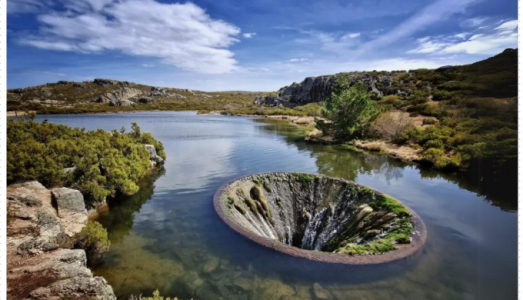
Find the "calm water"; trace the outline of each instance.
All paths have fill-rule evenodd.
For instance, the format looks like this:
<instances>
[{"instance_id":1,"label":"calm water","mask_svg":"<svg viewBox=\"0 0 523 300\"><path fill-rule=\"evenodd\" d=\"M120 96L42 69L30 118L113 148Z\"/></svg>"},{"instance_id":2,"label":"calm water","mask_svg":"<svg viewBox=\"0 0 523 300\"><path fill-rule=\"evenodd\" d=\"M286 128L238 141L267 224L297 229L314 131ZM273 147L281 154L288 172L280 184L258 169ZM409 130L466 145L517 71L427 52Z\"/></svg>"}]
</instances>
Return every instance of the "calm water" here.
<instances>
[{"instance_id":1,"label":"calm water","mask_svg":"<svg viewBox=\"0 0 523 300\"><path fill-rule=\"evenodd\" d=\"M131 294L150 293L157 288L164 294L183 298L206 299L314 299L312 288L314 283L320 283L334 299L517 299L517 227L516 200L509 197L492 199L468 190L468 184L452 176L420 169L383 156L348 151L335 146L312 145L301 141L299 129L279 122L270 122L243 117L232 117L189 113L154 112L110 115L71 115L39 116L38 119L90 129L118 129L134 121L164 143L167 155L165 167L143 181L138 194L109 201L109 210L99 221L108 228L112 245L102 264L94 270L97 275L103 275L113 287L120 300ZM320 173L352 180L396 197L418 212L428 228L428 242L422 253L409 261L383 267L358 269L310 262L274 252L244 239L224 225L214 211L211 198L220 185L233 178L254 172L288 171Z\"/></svg>"}]
</instances>

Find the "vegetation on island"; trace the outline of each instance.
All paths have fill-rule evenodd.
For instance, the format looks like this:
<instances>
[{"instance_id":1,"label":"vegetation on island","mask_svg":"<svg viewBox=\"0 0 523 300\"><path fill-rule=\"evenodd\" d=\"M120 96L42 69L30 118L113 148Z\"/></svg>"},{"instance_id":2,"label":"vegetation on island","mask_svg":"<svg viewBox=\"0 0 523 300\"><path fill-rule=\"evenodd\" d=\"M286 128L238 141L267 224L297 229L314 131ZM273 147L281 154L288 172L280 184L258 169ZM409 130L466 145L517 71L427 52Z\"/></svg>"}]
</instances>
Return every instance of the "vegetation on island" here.
<instances>
[{"instance_id":1,"label":"vegetation on island","mask_svg":"<svg viewBox=\"0 0 523 300\"><path fill-rule=\"evenodd\" d=\"M150 168L150 155L144 144L153 144L158 151L158 155L165 159L165 154L162 143L154 139L151 134L141 132L140 128L136 123L132 123L132 130L126 134L124 127L120 131L114 130L110 132L102 130L90 131L51 123L44 121L40 123L29 119L7 120L7 177L8 183L27 180L36 180L47 186L67 186L80 190L86 198L87 202L94 205L101 202L108 196L115 196L119 194L129 195L138 192L137 181L145 175Z\"/></svg>"}]
</instances>

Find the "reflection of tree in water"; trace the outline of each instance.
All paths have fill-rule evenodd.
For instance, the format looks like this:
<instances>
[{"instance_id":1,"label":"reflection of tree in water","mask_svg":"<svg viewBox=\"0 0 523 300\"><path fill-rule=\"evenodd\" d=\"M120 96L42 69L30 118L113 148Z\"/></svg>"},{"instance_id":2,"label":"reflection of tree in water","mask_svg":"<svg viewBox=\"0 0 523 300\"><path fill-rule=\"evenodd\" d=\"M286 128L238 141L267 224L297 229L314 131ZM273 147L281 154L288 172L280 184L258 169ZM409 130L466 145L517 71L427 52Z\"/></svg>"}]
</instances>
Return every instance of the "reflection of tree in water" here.
<instances>
[{"instance_id":1,"label":"reflection of tree in water","mask_svg":"<svg viewBox=\"0 0 523 300\"><path fill-rule=\"evenodd\" d=\"M388 182L403 177L402 169L406 165L399 161L391 159L384 155L357 152L344 149L340 146L330 145L324 145L305 142L303 138L306 129L297 127L281 121L269 120L254 120L258 122L268 123L269 124L261 127L263 130L277 133L285 137L286 142L295 146L301 151L307 151L311 153L311 157L317 157L316 163L320 173L330 176L343 178L352 181L356 180L358 174L373 174L379 176L383 176Z\"/></svg>"},{"instance_id":2,"label":"reflection of tree in water","mask_svg":"<svg viewBox=\"0 0 523 300\"><path fill-rule=\"evenodd\" d=\"M509 181L487 179L481 176L479 180L478 178L479 174L473 172L461 173L460 174L439 172L433 169L419 168L421 177L424 178L441 178L453 183L457 183L459 187L475 193L481 197L485 197L484 201L485 201L506 211L513 211L517 210L517 189L513 183Z\"/></svg>"},{"instance_id":3,"label":"reflection of tree in water","mask_svg":"<svg viewBox=\"0 0 523 300\"><path fill-rule=\"evenodd\" d=\"M113 244L121 242L124 237L128 235L134 223L134 218L133 214L141 208L152 196L154 192L154 182L165 174L165 170L162 166L160 169L154 169L152 173L141 179L138 184L140 188L136 194L128 196L120 196L114 199L107 200L108 208L106 212L101 213L97 221L101 223L104 227L108 229L110 239Z\"/></svg>"},{"instance_id":4,"label":"reflection of tree in water","mask_svg":"<svg viewBox=\"0 0 523 300\"><path fill-rule=\"evenodd\" d=\"M295 145L298 149L311 152L311 156L317 157L317 163L320 173L330 176L339 177L354 181L359 174L371 174L385 177L388 183L393 180L402 177L403 168L407 165L398 160L392 159L385 155L378 155L366 152L362 153L342 149L338 146L321 145L305 142L304 137L305 128L299 128L284 121L263 119L254 121L269 125L259 127L265 131L277 133L285 137L285 141L289 144ZM513 162L514 169L507 169L501 173L486 163L479 166L472 165L468 172L458 174L438 171L422 167L418 167L422 178L442 178L456 184L460 187L486 197L485 201L504 210L517 210L517 161Z\"/></svg>"}]
</instances>

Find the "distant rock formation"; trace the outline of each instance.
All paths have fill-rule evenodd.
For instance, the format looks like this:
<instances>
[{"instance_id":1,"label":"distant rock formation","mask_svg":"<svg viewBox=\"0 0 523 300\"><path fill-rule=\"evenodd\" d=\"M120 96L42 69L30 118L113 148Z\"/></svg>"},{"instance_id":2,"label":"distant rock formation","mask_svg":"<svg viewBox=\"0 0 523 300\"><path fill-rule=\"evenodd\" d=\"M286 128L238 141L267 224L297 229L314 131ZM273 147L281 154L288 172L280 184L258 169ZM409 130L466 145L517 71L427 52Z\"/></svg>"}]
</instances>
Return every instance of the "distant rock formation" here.
<instances>
[{"instance_id":1,"label":"distant rock formation","mask_svg":"<svg viewBox=\"0 0 523 300\"><path fill-rule=\"evenodd\" d=\"M151 87L151 91L149 96L166 97L172 97L180 99L185 99L186 97L182 95L178 94L173 91L173 89L162 87Z\"/></svg>"},{"instance_id":2,"label":"distant rock formation","mask_svg":"<svg viewBox=\"0 0 523 300\"><path fill-rule=\"evenodd\" d=\"M33 181L7 186L7 270L7 299L83 299L116 300L112 287L101 277L94 277L91 272L86 266L86 252L81 249L75 249L61 248L67 239L80 231L87 221L87 214L82 194L78 191L67 188L61 188L50 191L38 182Z\"/></svg>"},{"instance_id":3,"label":"distant rock formation","mask_svg":"<svg viewBox=\"0 0 523 300\"><path fill-rule=\"evenodd\" d=\"M392 84L392 77L401 72L382 72L378 73L351 73L347 74L341 73L334 75L330 75L314 77L308 77L300 83L293 83L280 89L276 97L272 97L268 96L264 98L257 96L252 104L259 105L289 107L293 107L299 105L304 105L310 103L326 101L331 94L333 85L337 82L338 78L342 76L346 76L350 78L353 83L364 83L369 87L369 91L373 92L375 96L380 97L386 95L395 94L403 96L409 96L411 91L405 89L391 90Z\"/></svg>"},{"instance_id":4,"label":"distant rock formation","mask_svg":"<svg viewBox=\"0 0 523 300\"><path fill-rule=\"evenodd\" d=\"M106 93L100 96L97 102L110 104L112 106L131 106L135 104L135 102L130 100L131 98L142 95L143 93L141 90L127 87L124 87L120 89L113 92Z\"/></svg>"}]
</instances>

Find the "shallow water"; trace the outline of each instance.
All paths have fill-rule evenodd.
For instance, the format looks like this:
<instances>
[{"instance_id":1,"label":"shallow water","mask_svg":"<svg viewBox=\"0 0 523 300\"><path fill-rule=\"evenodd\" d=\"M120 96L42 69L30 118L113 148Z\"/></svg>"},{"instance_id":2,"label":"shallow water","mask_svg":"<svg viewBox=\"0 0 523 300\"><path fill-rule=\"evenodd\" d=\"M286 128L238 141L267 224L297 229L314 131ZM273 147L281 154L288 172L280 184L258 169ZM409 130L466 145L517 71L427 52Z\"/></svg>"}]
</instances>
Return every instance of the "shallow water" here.
<instances>
[{"instance_id":1,"label":"shallow water","mask_svg":"<svg viewBox=\"0 0 523 300\"><path fill-rule=\"evenodd\" d=\"M381 155L353 152L339 147L308 144L301 140L301 130L284 123L244 117L232 117L213 115L197 115L191 112L152 112L146 113L96 115L66 115L38 116L38 120L47 119L52 122L90 129L118 129L136 122L164 143L167 155L165 167L143 181L137 195L110 200L108 213L102 215L100 222L108 228L112 245L102 264L94 270L95 274L105 276L120 299L127 299L130 294L149 294L157 287L163 294L186 299L315 299L313 285L318 282L333 299L517 299L517 201L511 196L493 198L478 195L468 183L453 175L447 175L405 164ZM422 253L408 261L386 266L354 268L309 262L271 251L243 238L225 226L213 210L212 196L220 186L231 179L247 174L271 171L287 171L320 173L352 180L393 196L415 210L426 223L429 239Z\"/></svg>"}]
</instances>

